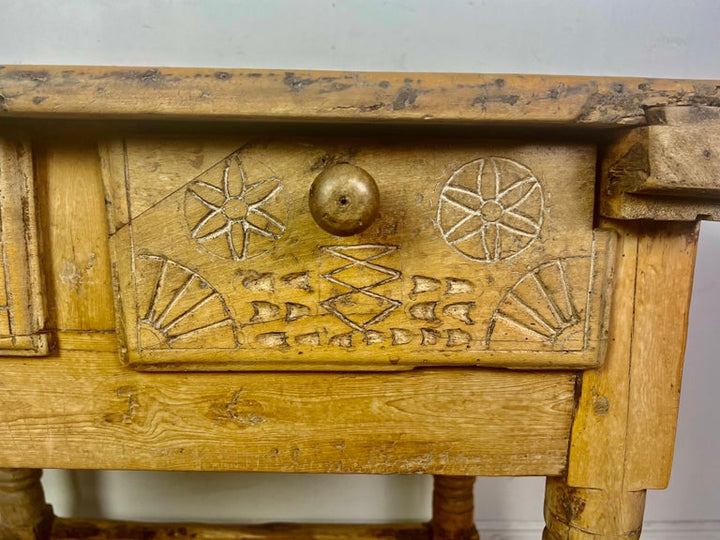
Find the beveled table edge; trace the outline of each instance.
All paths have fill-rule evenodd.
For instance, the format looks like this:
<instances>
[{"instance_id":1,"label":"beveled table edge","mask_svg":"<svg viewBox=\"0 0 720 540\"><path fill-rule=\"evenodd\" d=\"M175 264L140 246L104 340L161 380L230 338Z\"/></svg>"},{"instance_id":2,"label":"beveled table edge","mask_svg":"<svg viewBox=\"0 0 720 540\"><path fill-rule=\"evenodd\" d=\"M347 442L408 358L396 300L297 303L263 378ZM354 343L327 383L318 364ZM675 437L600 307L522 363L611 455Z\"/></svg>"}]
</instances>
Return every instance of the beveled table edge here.
<instances>
[{"instance_id":1,"label":"beveled table edge","mask_svg":"<svg viewBox=\"0 0 720 540\"><path fill-rule=\"evenodd\" d=\"M603 127L644 125L646 108L667 105L720 105L720 81L544 75L524 75L282 70L79 66L0 66L0 117L92 119L163 119L239 121L447 123L584 126Z\"/></svg>"}]
</instances>

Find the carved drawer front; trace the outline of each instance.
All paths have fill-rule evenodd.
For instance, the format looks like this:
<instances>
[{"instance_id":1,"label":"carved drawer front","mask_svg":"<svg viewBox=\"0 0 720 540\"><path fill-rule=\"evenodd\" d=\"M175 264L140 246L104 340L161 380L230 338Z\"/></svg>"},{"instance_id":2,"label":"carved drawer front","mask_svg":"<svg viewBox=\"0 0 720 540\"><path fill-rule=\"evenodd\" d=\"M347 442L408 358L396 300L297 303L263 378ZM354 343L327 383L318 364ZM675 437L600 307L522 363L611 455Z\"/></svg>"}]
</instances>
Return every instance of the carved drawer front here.
<instances>
[{"instance_id":1,"label":"carved drawer front","mask_svg":"<svg viewBox=\"0 0 720 540\"><path fill-rule=\"evenodd\" d=\"M584 144L534 144L464 140L413 140L405 143L371 140L240 138L234 139L171 140L137 139L110 142L100 147L110 211L119 331L123 359L135 368L160 370L347 369L357 370L406 369L420 366L457 365L577 368L597 365L603 360L608 283L613 255L611 234L593 230L595 148ZM337 237L319 227L309 210L309 190L317 176L341 162L363 169L375 180L379 193L379 214L365 231Z\"/></svg>"}]
</instances>

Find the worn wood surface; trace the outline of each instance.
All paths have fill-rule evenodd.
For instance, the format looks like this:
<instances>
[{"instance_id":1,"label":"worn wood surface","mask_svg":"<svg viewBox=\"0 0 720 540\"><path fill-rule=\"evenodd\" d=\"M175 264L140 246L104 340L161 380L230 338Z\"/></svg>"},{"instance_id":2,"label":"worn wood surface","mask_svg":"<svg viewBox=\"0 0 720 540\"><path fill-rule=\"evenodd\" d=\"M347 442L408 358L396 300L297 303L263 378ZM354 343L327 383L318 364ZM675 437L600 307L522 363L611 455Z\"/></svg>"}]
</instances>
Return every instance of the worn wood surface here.
<instances>
[{"instance_id":1,"label":"worn wood surface","mask_svg":"<svg viewBox=\"0 0 720 540\"><path fill-rule=\"evenodd\" d=\"M646 491L625 491L621 489L611 488L602 490L568 487L562 478L549 478L547 482L544 512L546 524L542 540L638 540L641 534L646 496Z\"/></svg>"},{"instance_id":2,"label":"worn wood surface","mask_svg":"<svg viewBox=\"0 0 720 540\"><path fill-rule=\"evenodd\" d=\"M143 374L119 366L116 352L65 351L38 370L29 363L6 361L0 375L0 465L10 467L187 470L390 473L425 473L459 475L557 475L564 469L573 403L575 374L560 372L547 374L480 370L419 371L390 374L251 373L243 374L181 373Z\"/></svg>"},{"instance_id":3,"label":"worn wood surface","mask_svg":"<svg viewBox=\"0 0 720 540\"><path fill-rule=\"evenodd\" d=\"M601 145L601 213L618 217L690 220L716 214L716 135L720 88L716 82L556 77L265 72L178 69L0 68L0 118L10 132L30 118L141 119L155 131L130 134L141 124L95 125L93 133L48 119L33 125L34 141L34 173L27 143L2 142L2 174L36 179L48 321L40 326L55 336L60 350L39 363L3 355L0 380L0 467L30 467L386 473L453 475L548 475L546 540L638 538L646 489L667 483L676 420L682 351L696 237L694 225L644 224L598 220L594 211L595 147ZM330 237L315 225L304 207L310 183L323 168L345 160L373 175L381 190L380 220L352 241ZM524 218L536 227L508 244L465 244L450 237L475 219L484 225L501 221L484 203L498 199L504 180L521 170L521 203L539 201ZM298 527L241 530L270 539L298 531L308 537L428 538L430 524L386 528ZM400 140L381 139L368 125L382 122L510 127L492 142L472 139L468 130L425 140L430 131ZM201 535L201 529L67 522L55 528L59 538ZM294 134L255 128L240 132L205 127L201 137L186 131L167 138L152 120L295 122ZM191 354L171 347L165 322L233 327L228 355L217 345L228 336L196 339ZM543 344L528 338L572 319L596 347L564 347L578 336ZM391 373L287 372L291 369L368 369L351 355L364 348L381 361L372 368L398 369L437 364L456 366ZM323 138L299 131L301 122L365 124L363 133L326 132ZM445 498L436 505L439 512L463 522L470 514L467 497ZM633 214L606 211L613 195L653 201ZM231 223L250 224L266 233L256 242L233 243ZM477 365L544 368L586 368L579 386L577 372L477 369ZM366 320L341 311L338 297L365 317L383 303L394 308ZM440 484L440 491L467 493L470 478ZM195 228L223 215L228 218L206 237ZM277 367L286 372L210 373L238 368ZM483 327L486 349L474 348L466 334ZM487 191L481 165L493 169L494 191ZM470 353L458 361L444 349L469 346ZM193 312L215 300L216 312L207 317ZM172 370L153 374L130 370L118 357L138 368ZM248 366L246 352L266 347ZM13 180L9 189L28 189L29 182ZM191 285L211 294L191 299ZM369 269L388 277L368 283ZM332 331L318 332L319 321L335 324ZM349 297L369 293L376 305ZM413 322L409 333L391 317ZM545 304L528 301L529 286ZM481 206L452 198L451 193L469 197ZM42 292L39 280L25 294ZM435 523L435 536L451 531ZM501 337L494 351L487 336ZM249 220L251 206L263 221ZM603 356L605 331L612 337ZM18 207L1 210L0 220ZM612 299L601 293L612 284Z\"/></svg>"},{"instance_id":4,"label":"worn wood surface","mask_svg":"<svg viewBox=\"0 0 720 540\"><path fill-rule=\"evenodd\" d=\"M624 479L624 489L631 491L642 489L664 489L669 482L675 440L692 283L698 236L698 224L694 223L667 224L660 228L650 226L642 231L638 245L638 269L636 281L635 315L629 376L628 419Z\"/></svg>"},{"instance_id":5,"label":"worn wood surface","mask_svg":"<svg viewBox=\"0 0 720 540\"><path fill-rule=\"evenodd\" d=\"M119 363L114 318L101 165L90 140L47 140L37 146L46 274L48 278L49 311L61 350L39 370L23 362L5 358L0 376L0 466L164 469L347 472L423 472L445 474L557 474L565 466L575 375L568 373L538 374L466 370L356 376L345 374L220 374L198 373L140 374L127 369Z\"/></svg>"},{"instance_id":6,"label":"worn wood surface","mask_svg":"<svg viewBox=\"0 0 720 540\"><path fill-rule=\"evenodd\" d=\"M577 487L631 491L664 487L668 481L674 442L680 383L694 262L697 245L697 224L646 224L617 224L620 235L613 299L613 310L606 363L602 368L583 372L582 389L574 421L569 455L568 484Z\"/></svg>"},{"instance_id":7,"label":"worn wood surface","mask_svg":"<svg viewBox=\"0 0 720 540\"><path fill-rule=\"evenodd\" d=\"M581 392L574 420L569 456L568 484L572 486L597 488L616 487L616 477L624 462L629 384L628 376L632 343L636 272L638 267L637 252L637 233L632 225L618 228L619 236L613 288L613 308L609 323L609 338L605 361L601 369L583 371Z\"/></svg>"},{"instance_id":8,"label":"worn wood surface","mask_svg":"<svg viewBox=\"0 0 720 540\"><path fill-rule=\"evenodd\" d=\"M56 519L52 533L52 540L166 540L331 540L431 540L431 533L428 525L419 523L376 525L310 524L276 524L235 526L188 524L130 523L113 521L70 519Z\"/></svg>"},{"instance_id":9,"label":"worn wood surface","mask_svg":"<svg viewBox=\"0 0 720 540\"><path fill-rule=\"evenodd\" d=\"M431 525L433 540L480 540L474 521L474 500L473 489L475 481L475 477L449 476L435 476L433 486L433 509Z\"/></svg>"},{"instance_id":10,"label":"worn wood surface","mask_svg":"<svg viewBox=\"0 0 720 540\"><path fill-rule=\"evenodd\" d=\"M41 232L44 240L43 263L47 292L49 327L61 331L89 330L98 331L114 330L113 293L111 284L106 211L96 143L76 136L43 141L35 146L37 164L39 208Z\"/></svg>"},{"instance_id":11,"label":"worn wood surface","mask_svg":"<svg viewBox=\"0 0 720 540\"><path fill-rule=\"evenodd\" d=\"M49 538L53 517L51 507L46 504L40 479L42 471L31 469L0 469L0 540L45 540Z\"/></svg>"},{"instance_id":12,"label":"worn wood surface","mask_svg":"<svg viewBox=\"0 0 720 540\"><path fill-rule=\"evenodd\" d=\"M468 122L506 123L526 126L539 124L595 126L642 125L646 122L643 108L661 105L717 105L720 101L720 84L716 81L704 81L531 75L497 75L418 73L362 73L319 71L222 70L214 69L51 66L0 66L0 115L10 117L99 118L179 118L193 120L361 121L420 121L426 123Z\"/></svg>"},{"instance_id":13,"label":"worn wood surface","mask_svg":"<svg viewBox=\"0 0 720 540\"><path fill-rule=\"evenodd\" d=\"M41 272L40 253L36 207L35 180L31 148L28 141L0 137L0 354L27 356L47 354L49 347L49 338L45 330L46 324L43 282Z\"/></svg>"},{"instance_id":14,"label":"worn wood surface","mask_svg":"<svg viewBox=\"0 0 720 540\"><path fill-rule=\"evenodd\" d=\"M276 138L238 139L135 139L106 143L101 148L107 198L112 204L113 260L121 298L118 313L127 351L124 358L131 366L146 369L277 370L334 369L397 370L419 366L460 365L573 368L599 365L604 353L612 235L593 230L595 151L591 144L471 141L301 138L296 140ZM308 209L308 192L315 178L336 163L349 162L372 175L380 191L380 216L363 232L344 238L321 230Z\"/></svg>"},{"instance_id":15,"label":"worn wood surface","mask_svg":"<svg viewBox=\"0 0 720 540\"><path fill-rule=\"evenodd\" d=\"M622 219L647 219L671 221L695 221L699 219L720 219L720 107L655 107L648 112L649 126L631 130L614 141L603 156L600 192L600 211L604 216Z\"/></svg>"}]
</instances>

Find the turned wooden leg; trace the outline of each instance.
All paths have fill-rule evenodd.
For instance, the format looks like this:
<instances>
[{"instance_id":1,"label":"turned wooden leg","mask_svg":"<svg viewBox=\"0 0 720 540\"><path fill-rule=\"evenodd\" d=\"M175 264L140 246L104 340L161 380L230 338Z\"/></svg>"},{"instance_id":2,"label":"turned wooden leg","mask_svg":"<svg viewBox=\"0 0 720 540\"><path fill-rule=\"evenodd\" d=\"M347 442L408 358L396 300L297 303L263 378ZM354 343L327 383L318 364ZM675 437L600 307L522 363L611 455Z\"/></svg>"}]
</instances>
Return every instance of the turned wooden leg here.
<instances>
[{"instance_id":1,"label":"turned wooden leg","mask_svg":"<svg viewBox=\"0 0 720 540\"><path fill-rule=\"evenodd\" d=\"M41 469L0 469L0 540L45 540L49 538L53 517L51 506L46 504L40 478L42 473Z\"/></svg>"},{"instance_id":2,"label":"turned wooden leg","mask_svg":"<svg viewBox=\"0 0 720 540\"><path fill-rule=\"evenodd\" d=\"M542 540L637 540L640 536L642 525L646 494L644 490L631 492L575 488L567 486L563 478L547 478L544 513L546 524Z\"/></svg>"},{"instance_id":3,"label":"turned wooden leg","mask_svg":"<svg viewBox=\"0 0 720 540\"><path fill-rule=\"evenodd\" d=\"M479 540L479 536L474 524L473 505L473 488L476 477L450 476L434 476L433 505L432 530L433 540Z\"/></svg>"}]
</instances>

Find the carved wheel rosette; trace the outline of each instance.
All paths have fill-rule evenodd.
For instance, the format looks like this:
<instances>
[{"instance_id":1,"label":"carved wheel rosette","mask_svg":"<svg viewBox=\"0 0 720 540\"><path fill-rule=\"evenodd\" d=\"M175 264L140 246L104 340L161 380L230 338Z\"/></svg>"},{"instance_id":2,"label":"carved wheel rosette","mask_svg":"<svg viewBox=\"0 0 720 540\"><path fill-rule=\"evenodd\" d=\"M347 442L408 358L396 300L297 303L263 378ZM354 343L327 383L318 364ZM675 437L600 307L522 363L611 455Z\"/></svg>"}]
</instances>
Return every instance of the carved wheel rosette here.
<instances>
[{"instance_id":1,"label":"carved wheel rosette","mask_svg":"<svg viewBox=\"0 0 720 540\"><path fill-rule=\"evenodd\" d=\"M481 262L494 262L514 257L533 243L539 235L543 219L544 202L541 184L530 170L517 162L505 158L492 157L478 159L466 164L452 174L442 189L438 207L437 222L444 239L454 249L467 258Z\"/></svg>"},{"instance_id":2,"label":"carved wheel rosette","mask_svg":"<svg viewBox=\"0 0 720 540\"><path fill-rule=\"evenodd\" d=\"M286 230L287 210L282 184L279 178L264 164L236 153L194 180L187 188L185 203L185 213L192 238L209 251L223 258L243 261L267 252Z\"/></svg>"}]
</instances>

